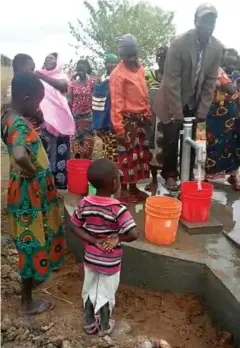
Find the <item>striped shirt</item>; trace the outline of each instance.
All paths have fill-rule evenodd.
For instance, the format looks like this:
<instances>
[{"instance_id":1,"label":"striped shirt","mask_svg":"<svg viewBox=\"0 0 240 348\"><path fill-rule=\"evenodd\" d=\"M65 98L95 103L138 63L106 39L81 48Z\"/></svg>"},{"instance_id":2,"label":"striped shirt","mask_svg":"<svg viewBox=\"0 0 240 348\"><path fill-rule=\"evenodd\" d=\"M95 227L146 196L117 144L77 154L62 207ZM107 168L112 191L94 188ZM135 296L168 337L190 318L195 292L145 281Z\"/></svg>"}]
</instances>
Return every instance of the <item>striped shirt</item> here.
<instances>
[{"instance_id":1,"label":"striped shirt","mask_svg":"<svg viewBox=\"0 0 240 348\"><path fill-rule=\"evenodd\" d=\"M126 207L117 200L112 198L96 196L88 196L80 201L71 219L73 224L78 227L83 229L97 238L106 238L111 235L116 234L122 234L127 233L136 226L135 222ZM87 267L98 272L110 275L114 274L120 271L121 263L123 252L121 244L120 244L109 253L105 253L99 249L94 245L84 242L84 262Z\"/></svg>"}]
</instances>

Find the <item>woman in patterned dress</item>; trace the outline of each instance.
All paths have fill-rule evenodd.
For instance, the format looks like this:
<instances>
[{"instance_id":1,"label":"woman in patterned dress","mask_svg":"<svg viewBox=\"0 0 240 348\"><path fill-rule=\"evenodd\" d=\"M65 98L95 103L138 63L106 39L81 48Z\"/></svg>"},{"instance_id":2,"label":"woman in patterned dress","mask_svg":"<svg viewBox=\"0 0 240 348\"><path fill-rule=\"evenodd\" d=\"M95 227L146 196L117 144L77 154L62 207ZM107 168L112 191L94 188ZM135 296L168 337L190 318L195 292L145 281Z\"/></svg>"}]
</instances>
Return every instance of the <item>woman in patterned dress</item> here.
<instances>
[{"instance_id":1,"label":"woman in patterned dress","mask_svg":"<svg viewBox=\"0 0 240 348\"><path fill-rule=\"evenodd\" d=\"M77 74L76 79L71 81L69 85L68 92L68 97L69 103L75 122L76 129L75 134L71 139L71 151L72 155L76 158L80 158L91 159L94 147L94 135L92 129L92 98L93 90L95 79L87 74L87 72L89 69L88 65L88 61L84 60L79 60L77 64Z\"/></svg>"},{"instance_id":2,"label":"woman in patterned dress","mask_svg":"<svg viewBox=\"0 0 240 348\"><path fill-rule=\"evenodd\" d=\"M148 99L148 92L144 69L138 60L137 41L135 37L130 34L127 34L118 39L118 48L121 61L113 71L110 76L111 115L112 126L117 138L117 145L118 156L117 161L121 177L121 184L122 194L121 201L124 203L132 203L145 200L149 195L137 188L137 183L139 180L149 178L149 165L152 155L149 149L149 143L147 137L151 124L151 120L152 116Z\"/></svg>"},{"instance_id":3,"label":"woman in patterned dress","mask_svg":"<svg viewBox=\"0 0 240 348\"><path fill-rule=\"evenodd\" d=\"M207 117L206 127L207 139L207 155L205 168L206 176L206 180L210 180L218 178L225 178L226 175L230 175L228 181L234 190L240 191L240 179L239 175L240 157L240 151L237 128L237 119L239 111L239 92L237 86L222 68L219 67L215 96ZM229 62L228 51L224 59Z\"/></svg>"},{"instance_id":4,"label":"woman in patterned dress","mask_svg":"<svg viewBox=\"0 0 240 348\"><path fill-rule=\"evenodd\" d=\"M35 315L51 309L54 305L50 302L40 299L32 299L33 284L46 280L53 269L59 267L63 260L64 252L64 237L58 198L48 158L39 137L28 119L35 117L39 104L44 96L44 86L33 73L20 73L13 78L12 85L12 103L11 108L1 116L1 128L2 138L7 147L10 160L10 167L7 204L9 219L9 225L19 257L19 272L22 280L21 315ZM42 119L34 121L41 124Z\"/></svg>"}]
</instances>

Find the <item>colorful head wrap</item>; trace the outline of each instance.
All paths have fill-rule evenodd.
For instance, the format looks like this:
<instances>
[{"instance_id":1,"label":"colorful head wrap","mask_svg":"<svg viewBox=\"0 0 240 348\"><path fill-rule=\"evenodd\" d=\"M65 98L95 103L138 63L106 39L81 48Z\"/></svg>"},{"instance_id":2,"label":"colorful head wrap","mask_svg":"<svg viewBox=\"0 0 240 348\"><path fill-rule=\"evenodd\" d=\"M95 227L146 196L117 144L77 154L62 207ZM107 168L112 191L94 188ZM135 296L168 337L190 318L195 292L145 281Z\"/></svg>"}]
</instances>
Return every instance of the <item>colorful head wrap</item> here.
<instances>
[{"instance_id":1,"label":"colorful head wrap","mask_svg":"<svg viewBox=\"0 0 240 348\"><path fill-rule=\"evenodd\" d=\"M118 61L118 59L117 55L110 53L106 53L104 56L104 61L106 62L117 63Z\"/></svg>"}]
</instances>

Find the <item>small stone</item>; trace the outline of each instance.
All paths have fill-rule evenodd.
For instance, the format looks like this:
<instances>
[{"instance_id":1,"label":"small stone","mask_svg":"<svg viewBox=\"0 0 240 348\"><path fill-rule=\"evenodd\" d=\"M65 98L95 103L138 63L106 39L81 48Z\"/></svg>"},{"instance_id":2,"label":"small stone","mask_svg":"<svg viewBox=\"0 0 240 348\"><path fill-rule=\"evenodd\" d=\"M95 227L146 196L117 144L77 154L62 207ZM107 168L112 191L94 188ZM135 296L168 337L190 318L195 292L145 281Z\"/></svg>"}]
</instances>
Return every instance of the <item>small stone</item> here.
<instances>
[{"instance_id":1,"label":"small stone","mask_svg":"<svg viewBox=\"0 0 240 348\"><path fill-rule=\"evenodd\" d=\"M21 295L22 289L21 290L21 285L18 283L13 283L13 288L16 295Z\"/></svg>"},{"instance_id":2,"label":"small stone","mask_svg":"<svg viewBox=\"0 0 240 348\"><path fill-rule=\"evenodd\" d=\"M121 337L126 336L126 340L128 338L130 333L132 329L131 327L126 320L120 320L116 322L116 325L111 336L114 340L119 340Z\"/></svg>"},{"instance_id":3,"label":"small stone","mask_svg":"<svg viewBox=\"0 0 240 348\"><path fill-rule=\"evenodd\" d=\"M56 323L49 323L51 324L41 327L41 330L45 332L51 329L55 324Z\"/></svg>"},{"instance_id":4,"label":"small stone","mask_svg":"<svg viewBox=\"0 0 240 348\"><path fill-rule=\"evenodd\" d=\"M42 336L38 335L40 336L33 336L32 339L34 342L37 342L42 340ZM32 335L31 334L31 336L32 336Z\"/></svg>"},{"instance_id":5,"label":"small stone","mask_svg":"<svg viewBox=\"0 0 240 348\"><path fill-rule=\"evenodd\" d=\"M16 249L9 249L8 252L9 255L13 255L17 255L18 253ZM10 254L10 253L11 253L12 254Z\"/></svg>"},{"instance_id":6,"label":"small stone","mask_svg":"<svg viewBox=\"0 0 240 348\"><path fill-rule=\"evenodd\" d=\"M68 340L64 340L62 346L62 348L71 348L70 342Z\"/></svg>"},{"instance_id":7,"label":"small stone","mask_svg":"<svg viewBox=\"0 0 240 348\"><path fill-rule=\"evenodd\" d=\"M30 332L31 331L27 330L19 337L20 341L24 341L28 339L29 338L29 334Z\"/></svg>"},{"instance_id":8,"label":"small stone","mask_svg":"<svg viewBox=\"0 0 240 348\"><path fill-rule=\"evenodd\" d=\"M56 347L61 348L63 345L63 341L64 343L65 337L63 336L55 336L57 337L53 337L49 338L49 342L55 345Z\"/></svg>"},{"instance_id":9,"label":"small stone","mask_svg":"<svg viewBox=\"0 0 240 348\"><path fill-rule=\"evenodd\" d=\"M145 341L139 345L139 348L153 348L153 344L149 341Z\"/></svg>"},{"instance_id":10,"label":"small stone","mask_svg":"<svg viewBox=\"0 0 240 348\"><path fill-rule=\"evenodd\" d=\"M26 325L26 324L23 318L18 318L14 320L13 323L16 328L25 327Z\"/></svg>"},{"instance_id":11,"label":"small stone","mask_svg":"<svg viewBox=\"0 0 240 348\"><path fill-rule=\"evenodd\" d=\"M5 331L9 330L12 326L12 321L8 316L4 316L2 321L1 324L1 331Z\"/></svg>"},{"instance_id":12,"label":"small stone","mask_svg":"<svg viewBox=\"0 0 240 348\"><path fill-rule=\"evenodd\" d=\"M115 344L114 343L110 336L106 335L107 336L102 337L101 342L101 347L103 348L107 348L114 347Z\"/></svg>"},{"instance_id":13,"label":"small stone","mask_svg":"<svg viewBox=\"0 0 240 348\"><path fill-rule=\"evenodd\" d=\"M19 340L20 340L20 338L24 333L25 332L24 328L21 327L17 329L16 330L15 334L16 332L16 339Z\"/></svg>"},{"instance_id":14,"label":"small stone","mask_svg":"<svg viewBox=\"0 0 240 348\"><path fill-rule=\"evenodd\" d=\"M14 341L17 335L17 331L15 327L12 326L7 332L7 340L11 342L12 341Z\"/></svg>"},{"instance_id":15,"label":"small stone","mask_svg":"<svg viewBox=\"0 0 240 348\"><path fill-rule=\"evenodd\" d=\"M160 348L172 348L168 342L162 339L160 341Z\"/></svg>"},{"instance_id":16,"label":"small stone","mask_svg":"<svg viewBox=\"0 0 240 348\"><path fill-rule=\"evenodd\" d=\"M11 271L11 267L9 265L5 264L1 266L1 276L3 279L8 277Z\"/></svg>"},{"instance_id":17,"label":"small stone","mask_svg":"<svg viewBox=\"0 0 240 348\"><path fill-rule=\"evenodd\" d=\"M56 346L54 344L50 343L45 347L50 348L56 348Z\"/></svg>"},{"instance_id":18,"label":"small stone","mask_svg":"<svg viewBox=\"0 0 240 348\"><path fill-rule=\"evenodd\" d=\"M9 275L9 278L14 281L18 281L19 277L18 278L18 273L14 271L11 271Z\"/></svg>"}]
</instances>

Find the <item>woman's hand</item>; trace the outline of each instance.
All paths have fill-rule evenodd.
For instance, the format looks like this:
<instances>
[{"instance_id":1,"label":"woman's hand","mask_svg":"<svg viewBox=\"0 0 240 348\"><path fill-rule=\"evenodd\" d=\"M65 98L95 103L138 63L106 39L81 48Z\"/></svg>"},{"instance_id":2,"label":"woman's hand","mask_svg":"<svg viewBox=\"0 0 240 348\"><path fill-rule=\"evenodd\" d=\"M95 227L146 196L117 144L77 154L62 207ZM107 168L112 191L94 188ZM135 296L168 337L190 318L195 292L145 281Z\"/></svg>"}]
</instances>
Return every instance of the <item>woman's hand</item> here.
<instances>
[{"instance_id":1,"label":"woman's hand","mask_svg":"<svg viewBox=\"0 0 240 348\"><path fill-rule=\"evenodd\" d=\"M34 71L34 73L39 79L43 79L44 75L39 71Z\"/></svg>"}]
</instances>

